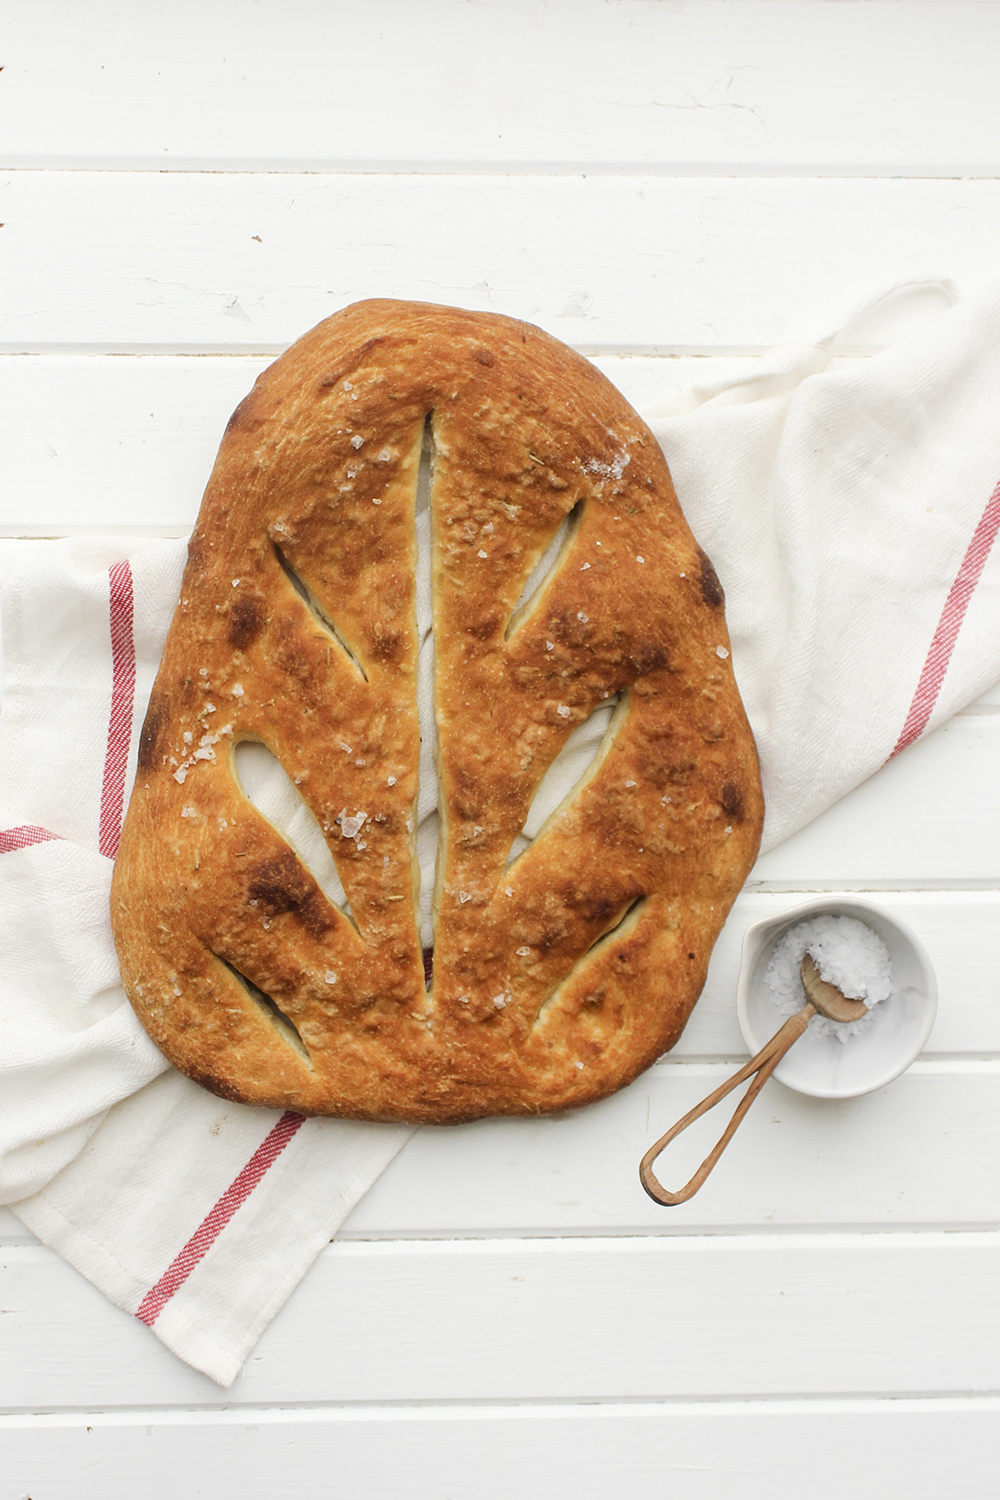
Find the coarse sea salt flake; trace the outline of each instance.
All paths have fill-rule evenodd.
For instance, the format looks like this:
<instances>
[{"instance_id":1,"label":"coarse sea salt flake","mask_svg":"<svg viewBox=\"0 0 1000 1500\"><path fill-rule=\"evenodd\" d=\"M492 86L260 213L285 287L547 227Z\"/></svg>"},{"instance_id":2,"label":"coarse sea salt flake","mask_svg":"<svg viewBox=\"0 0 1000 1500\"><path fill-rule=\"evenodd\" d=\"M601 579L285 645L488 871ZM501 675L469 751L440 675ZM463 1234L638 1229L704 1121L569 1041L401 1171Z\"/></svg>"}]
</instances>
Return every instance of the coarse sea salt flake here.
<instances>
[{"instance_id":1,"label":"coarse sea salt flake","mask_svg":"<svg viewBox=\"0 0 1000 1500\"><path fill-rule=\"evenodd\" d=\"M727 659L730 653L725 647L719 645L716 649L716 655L721 659Z\"/></svg>"},{"instance_id":2,"label":"coarse sea salt flake","mask_svg":"<svg viewBox=\"0 0 1000 1500\"><path fill-rule=\"evenodd\" d=\"M397 783L397 778L394 776L389 776L387 779L387 786L392 787Z\"/></svg>"},{"instance_id":3,"label":"coarse sea salt flake","mask_svg":"<svg viewBox=\"0 0 1000 1500\"><path fill-rule=\"evenodd\" d=\"M488 554L484 549L479 549L477 554L479 558L484 559L488 558Z\"/></svg>"},{"instance_id":4,"label":"coarse sea salt flake","mask_svg":"<svg viewBox=\"0 0 1000 1500\"><path fill-rule=\"evenodd\" d=\"M809 1030L820 1036L834 1036L843 1044L873 1023L872 1009L890 996L894 988L890 955L882 939L862 921L852 917L823 914L796 923L777 944L766 971L765 980L779 1013L786 1016L796 1013L806 1001L799 972L805 952L811 953L823 980L836 986L847 998L863 1000L870 1013L853 1022L838 1023L820 1015L810 1017Z\"/></svg>"},{"instance_id":5,"label":"coarse sea salt flake","mask_svg":"<svg viewBox=\"0 0 1000 1500\"><path fill-rule=\"evenodd\" d=\"M338 976L336 971L331 970L327 970L324 975L325 984L331 985L336 984Z\"/></svg>"},{"instance_id":6,"label":"coarse sea salt flake","mask_svg":"<svg viewBox=\"0 0 1000 1500\"><path fill-rule=\"evenodd\" d=\"M567 718L570 716L571 710L569 706L560 703L557 706L557 712L560 717Z\"/></svg>"},{"instance_id":7,"label":"coarse sea salt flake","mask_svg":"<svg viewBox=\"0 0 1000 1500\"><path fill-rule=\"evenodd\" d=\"M368 816L365 811L359 811L354 815L347 817L345 807L335 820L340 825L342 836L348 839L355 839Z\"/></svg>"},{"instance_id":8,"label":"coarse sea salt flake","mask_svg":"<svg viewBox=\"0 0 1000 1500\"><path fill-rule=\"evenodd\" d=\"M364 440L360 435L356 434L350 438L352 448L359 451L363 444Z\"/></svg>"}]
</instances>

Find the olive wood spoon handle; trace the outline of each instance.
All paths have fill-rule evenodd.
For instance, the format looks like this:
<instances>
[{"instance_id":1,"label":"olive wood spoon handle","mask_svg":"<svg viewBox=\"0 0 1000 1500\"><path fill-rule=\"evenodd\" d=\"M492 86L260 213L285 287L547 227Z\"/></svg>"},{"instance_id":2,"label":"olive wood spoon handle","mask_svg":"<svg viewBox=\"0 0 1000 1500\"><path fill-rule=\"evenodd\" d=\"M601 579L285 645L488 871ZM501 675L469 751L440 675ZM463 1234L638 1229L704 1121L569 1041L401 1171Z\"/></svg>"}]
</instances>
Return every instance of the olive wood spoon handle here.
<instances>
[{"instance_id":1,"label":"olive wood spoon handle","mask_svg":"<svg viewBox=\"0 0 1000 1500\"><path fill-rule=\"evenodd\" d=\"M686 1201L698 1191L714 1167L758 1093L784 1055L805 1030L812 1015L818 1013L839 1023L847 1023L858 1019L867 1012L865 1001L846 998L839 989L822 979L812 955L807 952L802 959L800 976L807 1001L800 1011L791 1016L750 1062L683 1117L647 1151L640 1164L640 1181L647 1194L662 1205L673 1206ZM666 1146L691 1124L724 1098L741 1083L755 1074L753 1080L736 1109L724 1133L712 1151L686 1185L675 1194L663 1188L652 1171L653 1163Z\"/></svg>"},{"instance_id":2,"label":"olive wood spoon handle","mask_svg":"<svg viewBox=\"0 0 1000 1500\"><path fill-rule=\"evenodd\" d=\"M671 1206L687 1201L697 1192L713 1169L760 1090L787 1051L802 1035L816 1008L809 1000L799 1012L789 1018L778 1031L745 1066L687 1113L647 1151L640 1164L639 1173L641 1184L649 1196L662 1205ZM725 1131L714 1148L685 1186L675 1193L665 1189L653 1173L653 1163L666 1146L696 1120L706 1113L754 1073L756 1075L734 1112Z\"/></svg>"}]
</instances>

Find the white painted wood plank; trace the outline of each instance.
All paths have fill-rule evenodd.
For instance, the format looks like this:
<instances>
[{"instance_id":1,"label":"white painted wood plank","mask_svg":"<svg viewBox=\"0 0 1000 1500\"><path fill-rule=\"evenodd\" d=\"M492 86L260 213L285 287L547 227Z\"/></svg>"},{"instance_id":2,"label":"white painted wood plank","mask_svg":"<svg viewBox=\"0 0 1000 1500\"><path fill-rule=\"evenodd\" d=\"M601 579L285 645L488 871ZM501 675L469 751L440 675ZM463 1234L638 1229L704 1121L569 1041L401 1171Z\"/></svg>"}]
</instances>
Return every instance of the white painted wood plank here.
<instances>
[{"instance_id":1,"label":"white painted wood plank","mask_svg":"<svg viewBox=\"0 0 1000 1500\"><path fill-rule=\"evenodd\" d=\"M970 715L954 718L891 761L854 792L758 861L750 879L806 889L827 887L831 883L896 883L904 870L907 883L941 884L953 880L1000 885L1000 844L997 839L1000 788L996 772L1000 750L1000 716Z\"/></svg>"},{"instance_id":2,"label":"white painted wood plank","mask_svg":"<svg viewBox=\"0 0 1000 1500\"><path fill-rule=\"evenodd\" d=\"M749 1115L706 1188L689 1203L669 1210L652 1203L637 1183L638 1160L656 1138L735 1070L735 1066L668 1063L656 1067L627 1091L583 1111L544 1120L489 1121L447 1130L425 1129L416 1135L358 1205L340 1233L349 1239L587 1234L669 1234L784 1228L991 1227L1000 1223L1000 1187L995 1169L1000 1150L1000 1067L996 1064L919 1064L888 1088L854 1101L819 1101L805 1098L772 1081ZM663 1155L656 1171L667 1187L686 1181L720 1135L739 1095L734 1096ZM10 1213L0 1219L0 1245L31 1244L33 1239Z\"/></svg>"},{"instance_id":3,"label":"white painted wood plank","mask_svg":"<svg viewBox=\"0 0 1000 1500\"><path fill-rule=\"evenodd\" d=\"M939 1060L1000 1056L1000 1005L996 978L1000 970L1000 890L908 891L880 890L863 893L860 898L876 905L911 928L926 947L936 971L939 993L938 1015L924 1057ZM671 1057L708 1060L740 1057L745 1049L735 1016L735 997L743 935L750 924L791 912L819 898L816 891L788 889L771 892L747 890L738 898L714 950L703 995ZM828 890L831 900L850 899L855 892ZM850 816L850 796L844 803L844 816Z\"/></svg>"},{"instance_id":4,"label":"white painted wood plank","mask_svg":"<svg viewBox=\"0 0 1000 1500\"><path fill-rule=\"evenodd\" d=\"M735 1071L734 1065L661 1064L616 1097L568 1116L532 1121L489 1121L448 1131L428 1129L417 1133L357 1207L342 1230L349 1237L594 1233L684 1233L752 1228L936 1226L992 1227L1000 1223L1000 1188L995 1165L1000 1157L1000 1067L996 1064L939 1065L920 1063L888 1088L856 1100L812 1100L770 1081L707 1184L691 1202L670 1209L655 1205L638 1186L639 1158L671 1125ZM658 1160L657 1175L666 1188L678 1188L689 1179L721 1134L740 1095L735 1095L691 1129Z\"/></svg>"},{"instance_id":5,"label":"white painted wood plank","mask_svg":"<svg viewBox=\"0 0 1000 1500\"><path fill-rule=\"evenodd\" d=\"M837 4L725 3L676 5L643 1L435 0L416 8L405 0L339 0L335 7L313 0L123 8L109 0L36 0L29 6L6 7L2 36L5 73L0 101L5 165L140 165L157 169L201 167L424 168L565 164L579 169L778 170L803 163L818 171L915 171L938 175L994 172L998 159L993 67L1000 38L998 6L988 3Z\"/></svg>"},{"instance_id":6,"label":"white painted wood plank","mask_svg":"<svg viewBox=\"0 0 1000 1500\"><path fill-rule=\"evenodd\" d=\"M336 308L365 295L416 298L502 312L540 324L585 352L744 353L772 343L825 335L883 286L931 266L969 289L996 276L995 246L1000 238L1000 182L616 177L502 177L25 171L0 174L0 209L6 270L0 349L10 351L275 352Z\"/></svg>"},{"instance_id":7,"label":"white painted wood plank","mask_svg":"<svg viewBox=\"0 0 1000 1500\"><path fill-rule=\"evenodd\" d=\"M985 693L973 704L969 706L967 712L984 713L996 713L1000 708L1000 682Z\"/></svg>"},{"instance_id":8,"label":"white painted wood plank","mask_svg":"<svg viewBox=\"0 0 1000 1500\"><path fill-rule=\"evenodd\" d=\"M23 1226L7 1208L0 1207L0 1245L36 1243L35 1236Z\"/></svg>"},{"instance_id":9,"label":"white painted wood plank","mask_svg":"<svg viewBox=\"0 0 1000 1500\"><path fill-rule=\"evenodd\" d=\"M35 1495L42 1500L206 1500L269 1500L292 1491L297 1500L328 1500L331 1492L363 1500L404 1492L409 1500L542 1500L645 1500L668 1495L674 1500L772 1500L843 1500L844 1496L906 1495L907 1500L937 1500L960 1493L963 1500L995 1500L996 1438L1000 1401L983 1397L957 1400L714 1402L471 1407L326 1409L201 1412L74 1413L0 1418L3 1500Z\"/></svg>"},{"instance_id":10,"label":"white painted wood plank","mask_svg":"<svg viewBox=\"0 0 1000 1500\"><path fill-rule=\"evenodd\" d=\"M979 1233L782 1236L370 1244L336 1243L325 1251L263 1338L225 1400L229 1407L274 1402L676 1399L787 1396L991 1394L1000 1386L1000 1236ZM98 1292L40 1248L15 1246L4 1251L0 1276L6 1356L0 1369L0 1404L9 1409L220 1404L219 1388L175 1360L136 1319L110 1309Z\"/></svg>"},{"instance_id":11,"label":"white painted wood plank","mask_svg":"<svg viewBox=\"0 0 1000 1500\"><path fill-rule=\"evenodd\" d=\"M413 1139L356 1209L343 1231L350 1236L672 1232L733 1227L988 1224L1000 1219L1000 1188L994 1166L1000 1152L1000 1007L996 1003L996 974L1000 965L1000 892L880 894L874 899L921 934L937 964L941 993L939 1020L925 1058L895 1084L864 1099L837 1102L806 1099L773 1082L742 1128L707 1189L689 1204L668 1212L653 1205L638 1188L636 1164L650 1142L731 1072L747 1054L735 1020L734 993L742 932L749 923L791 909L802 900L795 892L742 896L716 950L705 992L676 1051L624 1093L591 1108L548 1120L485 1122L450 1130L426 1130ZM660 1171L668 1185L687 1176L718 1136L727 1115L720 1108L662 1160ZM11 1215L0 1215L0 1243L27 1243L32 1239Z\"/></svg>"},{"instance_id":12,"label":"white painted wood plank","mask_svg":"<svg viewBox=\"0 0 1000 1500\"><path fill-rule=\"evenodd\" d=\"M0 435L4 456L0 485L0 535L54 535L87 528L178 533L192 526L227 418L271 358L265 355L190 356L0 355ZM707 378L734 378L750 363L747 359L604 357L594 361L640 410Z\"/></svg>"}]
</instances>

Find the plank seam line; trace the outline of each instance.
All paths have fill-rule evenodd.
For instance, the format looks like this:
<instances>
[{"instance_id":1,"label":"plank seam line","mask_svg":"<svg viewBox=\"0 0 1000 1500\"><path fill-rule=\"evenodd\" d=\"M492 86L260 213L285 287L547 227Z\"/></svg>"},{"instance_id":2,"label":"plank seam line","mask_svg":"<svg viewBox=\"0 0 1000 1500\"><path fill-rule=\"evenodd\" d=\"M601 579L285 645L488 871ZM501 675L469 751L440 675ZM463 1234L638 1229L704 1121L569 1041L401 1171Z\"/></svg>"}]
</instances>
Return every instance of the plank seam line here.
<instances>
[{"instance_id":1,"label":"plank seam line","mask_svg":"<svg viewBox=\"0 0 1000 1500\"><path fill-rule=\"evenodd\" d=\"M100 159L13 156L0 160L0 170L15 175L124 175L146 177L263 177L422 178L429 181L458 177L549 179L560 181L569 178L625 180L680 179L727 180L741 182L770 181L869 182L966 184L994 184L1000 172L1000 161L931 163L897 162L848 163L842 162L639 161L627 158L607 161L561 159L534 162L517 158L500 161L480 158L460 159L288 159L280 166L268 165L263 158L230 159L230 164L207 165L199 157L181 157L168 164L158 160L125 156Z\"/></svg>"},{"instance_id":2,"label":"plank seam line","mask_svg":"<svg viewBox=\"0 0 1000 1500\"><path fill-rule=\"evenodd\" d=\"M191 1405L140 1405L70 1406L56 1408L6 1407L0 1418L0 1429L20 1426L57 1427L83 1422L136 1427L161 1417L164 1426L197 1425L240 1425L262 1421L276 1424L289 1418L320 1424L337 1417L355 1421L426 1419L476 1420L495 1412L501 1420L526 1415L539 1419L588 1415L626 1416L635 1412L652 1416L674 1412L711 1415L727 1414L812 1415L819 1411L857 1415L861 1409L882 1415L889 1405L896 1411L943 1412L965 1409L992 1411L1000 1408L1000 1391L984 1390L875 1394L780 1393L748 1397L708 1395L660 1396L535 1397L427 1398L348 1402L326 1401Z\"/></svg>"}]
</instances>

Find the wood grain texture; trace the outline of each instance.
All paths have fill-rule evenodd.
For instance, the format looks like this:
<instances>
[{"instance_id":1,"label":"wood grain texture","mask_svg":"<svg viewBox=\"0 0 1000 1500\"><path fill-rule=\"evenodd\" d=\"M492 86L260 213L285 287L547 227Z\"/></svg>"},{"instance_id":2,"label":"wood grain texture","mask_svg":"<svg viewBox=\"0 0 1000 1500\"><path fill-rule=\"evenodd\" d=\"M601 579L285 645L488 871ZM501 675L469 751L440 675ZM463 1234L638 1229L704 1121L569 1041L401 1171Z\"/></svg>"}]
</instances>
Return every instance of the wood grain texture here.
<instances>
[{"instance_id":1,"label":"wood grain texture","mask_svg":"<svg viewBox=\"0 0 1000 1500\"><path fill-rule=\"evenodd\" d=\"M133 1500L137 1493L228 1500L270 1496L293 1489L298 1500L327 1500L333 1474L338 1491L354 1500L381 1500L404 1484L409 1500L508 1500L513 1494L543 1494L549 1500L604 1500L611 1494L646 1500L669 1493L671 1500L712 1500L737 1493L746 1500L842 1500L843 1495L906 1494L909 1500L940 1500L960 1483L962 1500L993 1500L996 1425L1000 1407L995 1397L968 1399L734 1402L648 1402L404 1408L329 1407L222 1412L89 1412L0 1418L1 1496L6 1500L33 1494L51 1500Z\"/></svg>"},{"instance_id":2,"label":"wood grain texture","mask_svg":"<svg viewBox=\"0 0 1000 1500\"><path fill-rule=\"evenodd\" d=\"M47 0L10 9L0 32L6 68L0 104L5 166L139 166L154 170L271 168L455 171L472 162L480 169L773 171L948 175L993 174L999 159L993 121L994 75L1000 20L995 3L824 4L817 0L752 0L676 5L650 0L477 0L435 0L417 10L405 0L381 0L376 12L360 0L212 4L125 11L107 0L80 6Z\"/></svg>"},{"instance_id":3,"label":"wood grain texture","mask_svg":"<svg viewBox=\"0 0 1000 1500\"><path fill-rule=\"evenodd\" d=\"M1000 1292L995 1267L1000 1240L995 1233L847 1234L336 1244L324 1252L260 1342L225 1401L231 1409L268 1402L542 1400L708 1398L787 1396L990 1394L1000 1385ZM5 1251L0 1277L7 1354L0 1372L0 1405L27 1409L219 1404L219 1387L175 1360L136 1319L114 1311L88 1282L70 1273L56 1275L51 1252L25 1245Z\"/></svg>"},{"instance_id":4,"label":"wood grain texture","mask_svg":"<svg viewBox=\"0 0 1000 1500\"><path fill-rule=\"evenodd\" d=\"M364 295L409 298L498 312L534 323L585 353L742 353L775 343L823 338L887 284L927 271L950 276L967 290L996 277L995 245L1000 237L1000 181L685 178L592 176L471 176L18 171L0 178L6 289L0 352L276 352L326 315Z\"/></svg>"}]
</instances>

